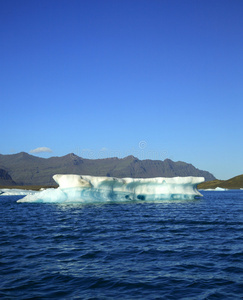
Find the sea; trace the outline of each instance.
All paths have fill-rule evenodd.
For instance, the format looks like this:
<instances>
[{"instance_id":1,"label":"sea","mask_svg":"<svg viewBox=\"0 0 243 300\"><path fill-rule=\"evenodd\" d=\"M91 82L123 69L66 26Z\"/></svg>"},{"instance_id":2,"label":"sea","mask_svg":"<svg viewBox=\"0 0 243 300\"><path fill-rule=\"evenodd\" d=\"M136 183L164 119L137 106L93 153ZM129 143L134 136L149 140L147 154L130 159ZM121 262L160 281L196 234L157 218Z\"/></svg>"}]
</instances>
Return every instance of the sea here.
<instances>
[{"instance_id":1,"label":"sea","mask_svg":"<svg viewBox=\"0 0 243 300\"><path fill-rule=\"evenodd\" d=\"M195 200L147 202L143 201L122 203L92 204L16 203L22 196L0 196L0 299L145 299L243 299L243 190L230 190L228 191L201 191L203 197Z\"/></svg>"}]
</instances>

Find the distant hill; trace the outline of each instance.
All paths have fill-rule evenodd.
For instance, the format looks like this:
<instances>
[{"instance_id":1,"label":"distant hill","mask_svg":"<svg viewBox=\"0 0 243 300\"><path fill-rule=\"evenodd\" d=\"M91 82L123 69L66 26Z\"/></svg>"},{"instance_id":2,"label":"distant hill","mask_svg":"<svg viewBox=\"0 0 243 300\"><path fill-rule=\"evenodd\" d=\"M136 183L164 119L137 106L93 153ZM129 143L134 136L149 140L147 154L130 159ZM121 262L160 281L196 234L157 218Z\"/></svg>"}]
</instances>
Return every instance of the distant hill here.
<instances>
[{"instance_id":1,"label":"distant hill","mask_svg":"<svg viewBox=\"0 0 243 300\"><path fill-rule=\"evenodd\" d=\"M84 159L72 153L61 157L42 158L30 155L24 152L11 155L0 155L0 167L7 171L18 185L51 185L55 184L52 178L53 174L78 174L83 175L106 176L140 178L163 177L188 176L203 176L207 181L211 180L215 180L215 178L211 173L197 169L192 165L181 161L175 162L169 159L163 161L157 160L140 160L134 156L130 156L120 159L116 157L103 159Z\"/></svg>"},{"instance_id":2,"label":"distant hill","mask_svg":"<svg viewBox=\"0 0 243 300\"><path fill-rule=\"evenodd\" d=\"M198 189L213 189L217 187L225 188L230 189L238 189L243 188L243 174L238 176L237 176L227 180L215 180L202 183L198 185Z\"/></svg>"},{"instance_id":3,"label":"distant hill","mask_svg":"<svg viewBox=\"0 0 243 300\"><path fill-rule=\"evenodd\" d=\"M15 186L16 184L12 179L11 177L6 170L2 169L0 169L0 185L5 186Z\"/></svg>"}]
</instances>

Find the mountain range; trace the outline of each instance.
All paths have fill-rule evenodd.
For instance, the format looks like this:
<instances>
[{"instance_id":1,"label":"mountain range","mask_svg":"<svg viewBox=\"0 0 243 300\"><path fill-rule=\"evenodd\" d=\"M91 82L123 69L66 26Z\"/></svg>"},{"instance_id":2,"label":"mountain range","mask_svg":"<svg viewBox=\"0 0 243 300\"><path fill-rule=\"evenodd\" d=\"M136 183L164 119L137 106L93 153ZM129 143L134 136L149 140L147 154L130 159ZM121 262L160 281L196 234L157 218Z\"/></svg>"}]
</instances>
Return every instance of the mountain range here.
<instances>
[{"instance_id":1,"label":"mountain range","mask_svg":"<svg viewBox=\"0 0 243 300\"><path fill-rule=\"evenodd\" d=\"M117 157L101 159L84 159L72 153L61 157L42 158L23 152L10 155L4 155L0 154L0 169L2 169L2 173L0 173L0 186L11 185L34 185L43 186L56 185L52 177L55 174L74 174L100 176L126 177L139 178L164 177L187 176L204 176L206 181L215 180L216 178L209 172L197 169L191 164L179 161L175 162L169 159L163 161L157 160L140 160L133 156L128 156L124 158L117 158Z\"/></svg>"},{"instance_id":2,"label":"mountain range","mask_svg":"<svg viewBox=\"0 0 243 300\"><path fill-rule=\"evenodd\" d=\"M0 169L0 185L3 186L9 186L16 185L16 184L12 179L11 177L6 170L2 169Z\"/></svg>"}]
</instances>

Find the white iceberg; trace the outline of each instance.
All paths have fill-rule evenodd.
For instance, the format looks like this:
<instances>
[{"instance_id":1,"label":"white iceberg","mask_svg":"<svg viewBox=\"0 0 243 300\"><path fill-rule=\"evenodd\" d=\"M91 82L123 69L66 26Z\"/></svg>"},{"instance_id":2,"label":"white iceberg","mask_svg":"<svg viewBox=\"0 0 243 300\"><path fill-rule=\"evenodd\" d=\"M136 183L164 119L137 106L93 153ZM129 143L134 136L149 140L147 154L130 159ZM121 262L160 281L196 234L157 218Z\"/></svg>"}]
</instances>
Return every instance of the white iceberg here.
<instances>
[{"instance_id":1,"label":"white iceberg","mask_svg":"<svg viewBox=\"0 0 243 300\"><path fill-rule=\"evenodd\" d=\"M20 189L1 189L0 191L0 195L2 196L6 196L23 195L28 195L32 194L30 195L37 193L37 191L30 190Z\"/></svg>"},{"instance_id":2,"label":"white iceberg","mask_svg":"<svg viewBox=\"0 0 243 300\"><path fill-rule=\"evenodd\" d=\"M16 202L57 202L61 203L66 202L81 202L85 203L102 202L117 202L137 200L154 201L158 200L183 199L193 199L202 196L197 189L197 185L205 180L204 177L183 177L165 178L161 177L153 178L126 178L104 177L77 175L64 175L58 174L53 176L54 180L60 185L57 189L47 189L34 194L30 194L19 200Z\"/></svg>"},{"instance_id":3,"label":"white iceberg","mask_svg":"<svg viewBox=\"0 0 243 300\"><path fill-rule=\"evenodd\" d=\"M213 189L205 189L205 191L226 191L229 189L225 188L217 187Z\"/></svg>"}]
</instances>

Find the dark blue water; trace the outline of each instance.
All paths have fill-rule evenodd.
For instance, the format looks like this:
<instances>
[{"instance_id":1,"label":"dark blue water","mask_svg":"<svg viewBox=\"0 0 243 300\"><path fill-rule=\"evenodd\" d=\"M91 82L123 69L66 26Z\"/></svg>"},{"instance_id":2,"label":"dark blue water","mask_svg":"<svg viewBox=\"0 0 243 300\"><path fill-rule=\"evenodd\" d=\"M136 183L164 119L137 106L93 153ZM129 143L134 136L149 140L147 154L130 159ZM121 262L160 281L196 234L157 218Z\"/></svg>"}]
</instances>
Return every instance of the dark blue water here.
<instances>
[{"instance_id":1,"label":"dark blue water","mask_svg":"<svg viewBox=\"0 0 243 300\"><path fill-rule=\"evenodd\" d=\"M155 203L134 203L91 205L72 205L16 203L21 197L11 196L0 196L0 299L7 299L243 299L243 191L228 191L226 192L203 192L204 198L191 201L186 200Z\"/></svg>"}]
</instances>

